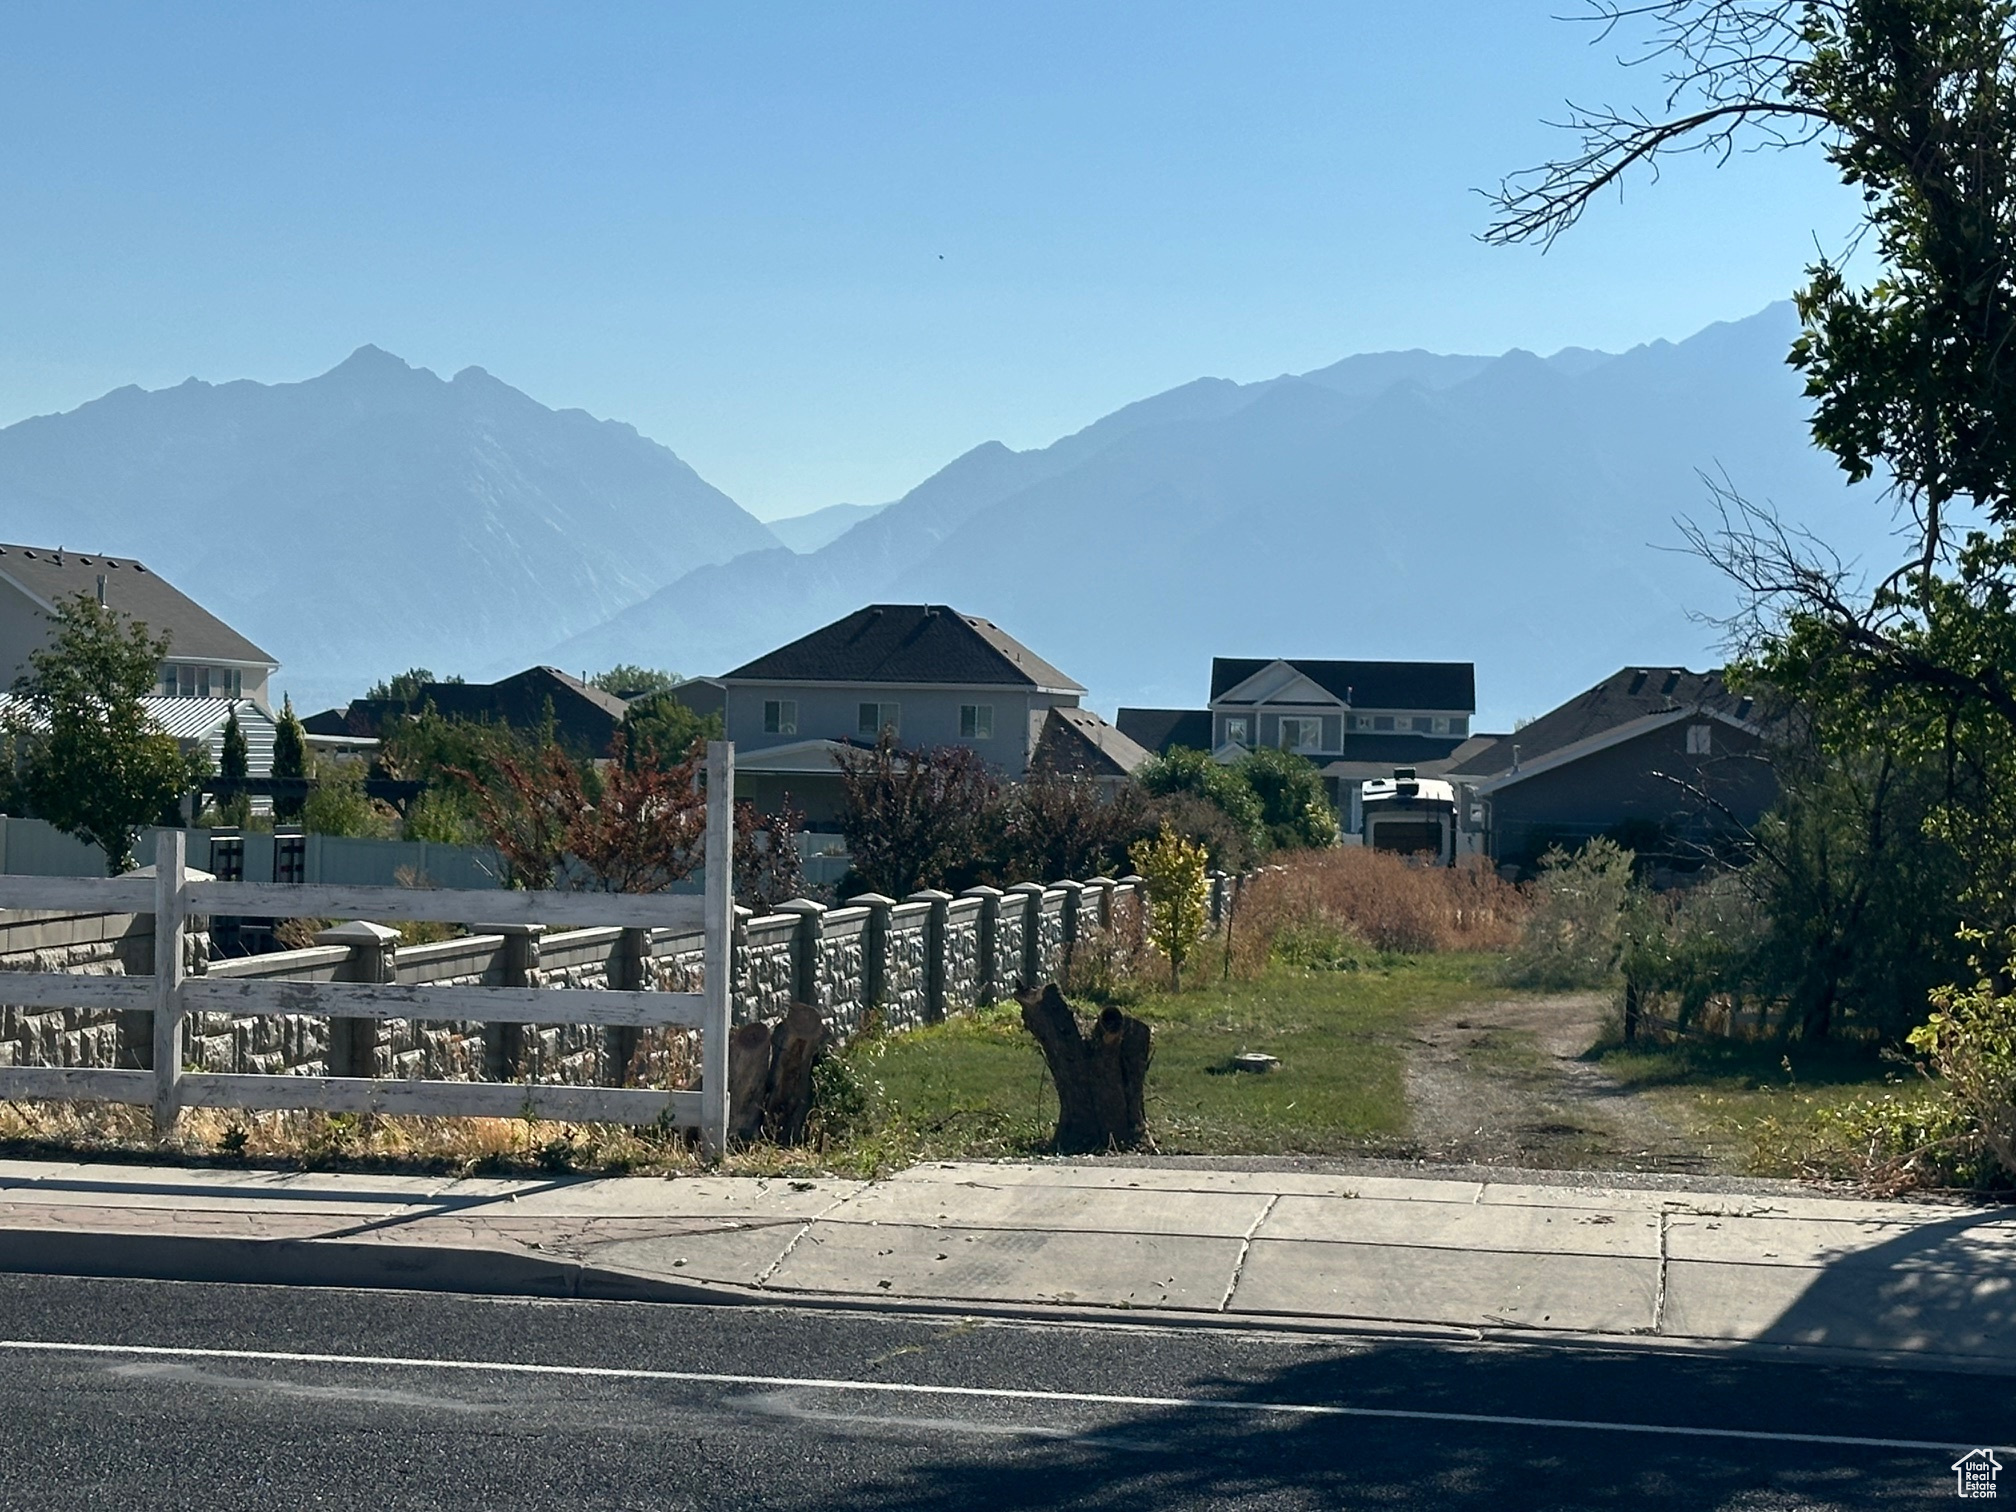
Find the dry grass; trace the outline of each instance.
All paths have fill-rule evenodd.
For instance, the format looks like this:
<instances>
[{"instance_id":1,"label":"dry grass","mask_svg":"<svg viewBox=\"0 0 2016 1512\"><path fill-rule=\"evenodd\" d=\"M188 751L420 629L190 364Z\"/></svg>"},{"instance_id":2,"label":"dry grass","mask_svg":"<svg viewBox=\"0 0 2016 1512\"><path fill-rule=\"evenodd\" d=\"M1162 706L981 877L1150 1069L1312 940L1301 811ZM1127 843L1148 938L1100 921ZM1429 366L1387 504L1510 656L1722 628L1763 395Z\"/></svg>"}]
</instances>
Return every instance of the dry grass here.
<instances>
[{"instance_id":1,"label":"dry grass","mask_svg":"<svg viewBox=\"0 0 2016 1512\"><path fill-rule=\"evenodd\" d=\"M1264 969L1279 933L1290 927L1322 926L1346 933L1376 951L1403 954L1505 950L1516 940L1529 905L1524 894L1477 859L1451 868L1420 865L1397 856L1360 847L1341 847L1300 854L1282 864L1268 867L1248 883L1239 900L1232 929L1231 953L1234 966L1249 977Z\"/></svg>"}]
</instances>

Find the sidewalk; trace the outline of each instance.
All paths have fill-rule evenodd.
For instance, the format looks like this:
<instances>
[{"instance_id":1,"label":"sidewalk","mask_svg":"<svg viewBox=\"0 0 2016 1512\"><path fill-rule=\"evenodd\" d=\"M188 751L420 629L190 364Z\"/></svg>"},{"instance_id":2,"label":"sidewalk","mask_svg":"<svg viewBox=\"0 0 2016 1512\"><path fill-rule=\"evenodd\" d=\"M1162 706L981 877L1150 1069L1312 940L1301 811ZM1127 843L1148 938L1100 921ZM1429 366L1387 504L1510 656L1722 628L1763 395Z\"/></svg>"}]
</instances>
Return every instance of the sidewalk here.
<instances>
[{"instance_id":1,"label":"sidewalk","mask_svg":"<svg viewBox=\"0 0 2016 1512\"><path fill-rule=\"evenodd\" d=\"M1177 1169L1113 1164L930 1164L878 1182L738 1178L490 1180L0 1161L0 1270L686 1300L901 1302L957 1310L1124 1310L1176 1319L1455 1331L1464 1337L1603 1337L1852 1352L2016 1371L2016 1210L1428 1178Z\"/></svg>"}]
</instances>

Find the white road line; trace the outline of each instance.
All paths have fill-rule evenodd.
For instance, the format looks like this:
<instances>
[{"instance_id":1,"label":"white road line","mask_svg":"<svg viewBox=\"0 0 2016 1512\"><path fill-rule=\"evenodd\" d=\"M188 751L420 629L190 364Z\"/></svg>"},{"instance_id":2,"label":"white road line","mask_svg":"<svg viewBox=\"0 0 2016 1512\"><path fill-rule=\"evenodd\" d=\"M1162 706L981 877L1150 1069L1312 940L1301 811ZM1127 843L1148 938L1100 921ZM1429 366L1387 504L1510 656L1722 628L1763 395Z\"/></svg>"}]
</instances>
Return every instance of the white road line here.
<instances>
[{"instance_id":1,"label":"white road line","mask_svg":"<svg viewBox=\"0 0 2016 1512\"><path fill-rule=\"evenodd\" d=\"M1200 1411L1261 1415L1397 1420L1467 1425L1558 1429L1836 1447L1937 1451L1985 1447L2016 1456L2016 1447L1951 1440L1934 1441L1409 1409L1249 1401L1234 1399L1167 1397L806 1377L792 1377L517 1362L91 1343L64 1341L0 1340L0 1350L20 1352L454 1371L780 1389L802 1389Z\"/></svg>"}]
</instances>

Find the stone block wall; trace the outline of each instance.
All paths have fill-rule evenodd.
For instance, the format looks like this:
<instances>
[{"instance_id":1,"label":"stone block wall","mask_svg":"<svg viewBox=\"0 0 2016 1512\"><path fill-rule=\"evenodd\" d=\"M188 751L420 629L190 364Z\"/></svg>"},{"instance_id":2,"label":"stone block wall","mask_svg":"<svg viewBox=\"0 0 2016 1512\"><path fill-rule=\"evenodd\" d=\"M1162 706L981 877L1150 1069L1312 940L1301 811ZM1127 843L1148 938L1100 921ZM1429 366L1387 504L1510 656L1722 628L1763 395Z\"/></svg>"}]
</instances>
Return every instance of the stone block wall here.
<instances>
[{"instance_id":1,"label":"stone block wall","mask_svg":"<svg viewBox=\"0 0 2016 1512\"><path fill-rule=\"evenodd\" d=\"M1074 943L1100 930L1138 940L1142 915L1139 878L919 895L909 900L870 899L837 909L799 900L763 917L737 910L733 1017L739 1022L782 1015L795 1000L811 1002L842 1044L879 1011L888 1027L906 1030L1009 997L1018 984L1061 977ZM464 1022L333 1020L325 1016L201 1014L189 1019L188 1063L204 1071L685 1086L698 1074L697 1036L692 1032ZM219 961L191 960L190 969L223 977L696 992L704 985L703 939L697 934L595 927L552 934L530 927L410 946L364 941ZM0 1004L7 969L138 975L153 971L150 916L0 914ZM0 1065L146 1068L151 1062L151 1014L100 1010L31 1010L0 1006ZM1213 879L1213 912L1222 906L1223 879Z\"/></svg>"}]
</instances>

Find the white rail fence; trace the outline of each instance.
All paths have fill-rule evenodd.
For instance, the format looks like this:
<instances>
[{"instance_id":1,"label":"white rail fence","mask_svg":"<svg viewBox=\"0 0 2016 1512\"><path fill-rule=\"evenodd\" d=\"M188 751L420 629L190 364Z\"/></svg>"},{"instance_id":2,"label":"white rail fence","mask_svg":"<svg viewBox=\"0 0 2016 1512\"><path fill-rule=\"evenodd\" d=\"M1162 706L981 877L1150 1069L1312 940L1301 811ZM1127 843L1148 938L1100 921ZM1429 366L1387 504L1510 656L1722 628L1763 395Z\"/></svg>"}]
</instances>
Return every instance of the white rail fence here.
<instances>
[{"instance_id":1,"label":"white rail fence","mask_svg":"<svg viewBox=\"0 0 2016 1512\"><path fill-rule=\"evenodd\" d=\"M153 1106L157 1127L170 1128L182 1108L280 1109L651 1123L696 1128L710 1154L724 1149L729 1121L727 1064L732 994L732 803L708 802L703 895L467 890L212 881L189 875L183 831L160 832L154 878L0 877L0 909L56 909L155 915L155 973L150 976L85 976L61 972L6 972L5 1000L19 1006L104 1008L153 1013L153 1067L149 1070L37 1067L0 1067L0 1099L86 1099ZM704 981L699 993L209 978L185 975L190 918L206 916L358 918L456 923L609 926L704 933ZM338 1019L425 1019L496 1023L691 1029L701 1036L701 1082L698 1092L536 1083L190 1072L184 1069L184 1020L190 1012L322 1015ZM709 742L707 793L733 795L733 746Z\"/></svg>"}]
</instances>

